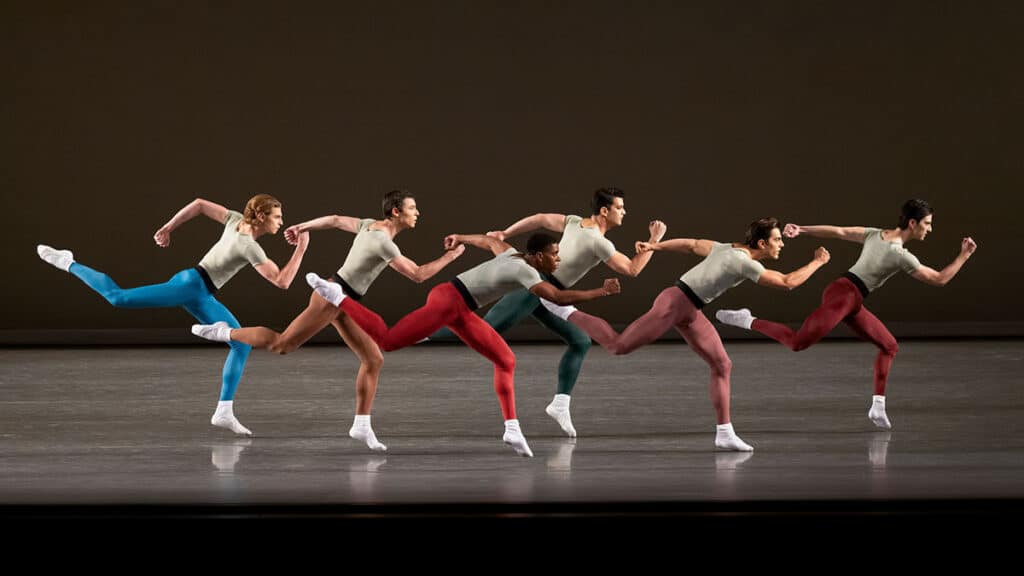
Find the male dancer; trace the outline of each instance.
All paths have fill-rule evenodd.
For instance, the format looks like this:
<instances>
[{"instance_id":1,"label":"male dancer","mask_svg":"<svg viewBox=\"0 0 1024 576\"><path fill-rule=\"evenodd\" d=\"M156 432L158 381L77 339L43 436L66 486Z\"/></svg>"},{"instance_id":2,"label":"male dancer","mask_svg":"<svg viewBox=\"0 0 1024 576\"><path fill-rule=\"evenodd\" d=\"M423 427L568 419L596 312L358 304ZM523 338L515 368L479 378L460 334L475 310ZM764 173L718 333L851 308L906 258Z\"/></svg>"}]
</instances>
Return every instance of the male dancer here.
<instances>
[{"instance_id":1,"label":"male dancer","mask_svg":"<svg viewBox=\"0 0 1024 576\"><path fill-rule=\"evenodd\" d=\"M605 280L603 287L584 291L562 290L541 278L542 273L550 274L557 269L559 261L559 245L553 236L539 232L528 239L526 254L521 254L505 242L488 236L454 234L445 238L445 247L450 250L466 243L492 252L495 257L459 275L450 282L436 286L428 296L426 305L404 317L389 329L380 317L345 295L339 285L325 281L312 273L307 275L307 282L325 299L339 306L376 341L384 351L392 351L415 343L443 326L447 326L468 345L494 363L494 383L505 422L503 441L524 457L533 455L521 431L514 404L514 376L515 358L505 340L472 311L513 290L524 288L536 295L564 304L585 301L619 292L618 279Z\"/></svg>"},{"instance_id":2,"label":"male dancer","mask_svg":"<svg viewBox=\"0 0 1024 576\"><path fill-rule=\"evenodd\" d=\"M234 316L214 295L248 263L271 284L287 290L296 275L308 245L308 233L285 238L296 247L285 267L280 268L268 258L257 240L265 234L275 235L283 224L282 204L270 195L260 194L250 198L241 214L218 204L198 197L181 209L154 234L154 242L161 247L169 247L171 235L178 227L199 215L205 216L223 226L221 237L195 267L179 271L165 283L124 289L106 274L77 262L70 250L57 250L47 245L38 245L37 252L44 261L75 276L115 307L134 308L181 307L201 322L217 322L225 326L240 326ZM251 431L240 423L233 413L233 399L251 347L238 342L229 344L231 349L223 366L220 399L211 421L212 425L225 428L241 435L252 435Z\"/></svg>"},{"instance_id":3,"label":"male dancer","mask_svg":"<svg viewBox=\"0 0 1024 576\"><path fill-rule=\"evenodd\" d=\"M891 277L902 270L921 282L942 287L951 280L976 250L977 244L969 237L962 238L960 252L941 272L924 265L904 247L911 240L923 240L932 229L933 210L925 200L911 199L902 206L898 226L891 229L856 227L786 225L784 234L792 239L802 234L826 238L836 238L864 244L859 259L847 273L827 286L822 295L822 304L806 318L800 330L795 332L784 325L755 318L748 309L717 311L716 318L723 323L763 333L795 351L803 350L818 342L842 320L860 337L880 348L874 364L874 393L868 417L878 428L891 429L885 406L885 392L887 379L893 359L898 350L897 342L881 321L864 306L864 301L870 293L881 287Z\"/></svg>"},{"instance_id":4,"label":"male dancer","mask_svg":"<svg viewBox=\"0 0 1024 576\"><path fill-rule=\"evenodd\" d=\"M285 231L286 239L297 238L312 230L337 229L357 234L343 265L331 278L347 295L357 300L364 296L378 275L388 266L415 282L420 283L432 277L461 254L464 247L449 250L439 258L422 266L402 255L393 239L401 232L415 227L420 213L412 194L401 189L386 193L382 201L383 220L361 219L339 215L324 216L292 226ZM251 327L232 330L226 325L195 325L192 330L196 335L220 341L240 343L282 354L294 351L330 323L361 362L356 381L356 414L348 435L354 439L364 441L372 451L386 451L386 446L377 439L371 425L370 413L383 361L383 355L371 338L343 312L313 292L307 307L289 325L282 334L264 327Z\"/></svg>"},{"instance_id":5,"label":"male dancer","mask_svg":"<svg viewBox=\"0 0 1024 576\"><path fill-rule=\"evenodd\" d=\"M624 205L624 192L616 188L602 188L595 191L592 201L592 214L588 218L572 215L540 213L521 219L504 230L488 232L488 236L503 240L540 228L563 234L559 242L561 261L559 267L544 279L561 289L572 287L590 270L602 262L614 271L625 276L636 277L650 261L651 253L638 253L632 259L617 251L613 243L605 237L607 232L622 225L626 211ZM501 335L529 315L560 337L567 345L559 365L556 393L552 401L546 408L546 413L556 421L567 436L576 438L577 434L571 419L570 408L571 394L579 376L583 361L591 345L590 337L578 328L549 312L541 306L538 297L528 290L523 289L508 293L489 310L483 319ZM665 234L666 226L660 221L656 220L649 223L650 242L658 242ZM431 340L451 339L455 336L448 330L443 329L430 336Z\"/></svg>"},{"instance_id":6,"label":"male dancer","mask_svg":"<svg viewBox=\"0 0 1024 576\"><path fill-rule=\"evenodd\" d=\"M776 218L762 218L750 224L744 243L722 243L701 239L677 239L652 243L637 242L637 252L671 250L705 257L703 261L685 273L675 285L662 291L648 312L633 322L619 335L605 320L579 311L571 306L560 306L542 300L542 304L554 313L580 327L613 355L626 354L657 339L671 327L675 328L710 367L710 391L717 418L715 446L725 450L750 451L754 449L736 434L731 423L730 406L730 381L732 364L717 333L701 309L727 290L746 280L768 287L790 290L803 284L814 272L828 261L830 256L824 248L818 248L813 259L801 268L787 274L767 269L761 264L761 260L777 260L784 245Z\"/></svg>"}]
</instances>

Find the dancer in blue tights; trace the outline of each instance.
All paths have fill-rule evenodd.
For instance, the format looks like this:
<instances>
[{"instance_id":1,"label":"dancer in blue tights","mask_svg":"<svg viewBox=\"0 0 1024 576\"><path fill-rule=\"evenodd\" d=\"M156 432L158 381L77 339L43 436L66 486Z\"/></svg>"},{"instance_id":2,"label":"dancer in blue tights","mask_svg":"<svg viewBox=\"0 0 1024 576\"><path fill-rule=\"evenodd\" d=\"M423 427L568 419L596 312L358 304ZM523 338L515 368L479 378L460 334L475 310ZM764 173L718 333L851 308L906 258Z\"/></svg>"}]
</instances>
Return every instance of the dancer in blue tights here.
<instances>
[{"instance_id":1,"label":"dancer in blue tights","mask_svg":"<svg viewBox=\"0 0 1024 576\"><path fill-rule=\"evenodd\" d=\"M308 244L308 233L299 234L294 238L295 249L288 263L281 269L268 258L256 240L264 234L276 234L283 223L281 203L271 195L259 194L249 200L243 213L232 211L218 204L202 199L193 200L154 234L154 241L161 247L169 247L171 233L182 224L201 214L224 225L224 229L220 239L195 267L180 271L164 283L127 289L122 288L107 275L77 262L70 250L59 250L40 244L36 251L45 262L74 275L116 307L135 308L182 307L203 324L222 322L236 328L241 325L228 309L216 299L215 293L247 264L251 264L258 273L280 289L287 289L298 271ZM231 341L228 356L223 368L220 400L210 423L242 435L252 435L251 431L242 425L233 414L233 398L251 346Z\"/></svg>"}]
</instances>

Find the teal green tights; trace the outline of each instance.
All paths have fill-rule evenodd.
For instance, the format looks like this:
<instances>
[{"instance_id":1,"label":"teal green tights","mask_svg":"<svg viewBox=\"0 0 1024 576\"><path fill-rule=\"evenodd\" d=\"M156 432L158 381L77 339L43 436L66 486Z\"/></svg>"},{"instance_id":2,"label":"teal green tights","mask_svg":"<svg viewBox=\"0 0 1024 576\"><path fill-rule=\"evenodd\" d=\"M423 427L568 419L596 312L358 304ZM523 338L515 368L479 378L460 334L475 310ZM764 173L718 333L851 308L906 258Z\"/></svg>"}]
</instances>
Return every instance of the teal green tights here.
<instances>
[{"instance_id":1,"label":"teal green tights","mask_svg":"<svg viewBox=\"0 0 1024 576\"><path fill-rule=\"evenodd\" d=\"M507 294L492 307L483 319L500 334L504 334L508 329L522 321L526 316L531 315L543 325L560 337L568 346L559 364L557 393L571 395L579 375L583 361L591 345L591 340L587 334L574 325L548 312L539 302L539 298L527 290L523 289ZM429 336L431 341L458 340L446 327Z\"/></svg>"}]
</instances>

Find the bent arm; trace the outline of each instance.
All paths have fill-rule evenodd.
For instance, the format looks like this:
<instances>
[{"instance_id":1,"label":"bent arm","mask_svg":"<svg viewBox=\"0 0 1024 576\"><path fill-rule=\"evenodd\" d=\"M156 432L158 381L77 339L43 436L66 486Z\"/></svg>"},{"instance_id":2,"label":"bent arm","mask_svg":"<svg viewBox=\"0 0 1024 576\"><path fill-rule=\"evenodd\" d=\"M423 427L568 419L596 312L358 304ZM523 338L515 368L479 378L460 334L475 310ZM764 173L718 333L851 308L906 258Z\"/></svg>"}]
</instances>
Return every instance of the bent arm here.
<instances>
[{"instance_id":1,"label":"bent arm","mask_svg":"<svg viewBox=\"0 0 1024 576\"><path fill-rule=\"evenodd\" d=\"M653 255L652 251L638 249L634 257L630 259L620 252L615 252L605 263L613 270L619 273L632 277L636 277L647 265ZM664 223L658 220L649 223L650 236L647 244L656 243L660 241L667 229Z\"/></svg>"},{"instance_id":2,"label":"bent arm","mask_svg":"<svg viewBox=\"0 0 1024 576\"><path fill-rule=\"evenodd\" d=\"M421 283L437 274L446 266L458 258L465 249L461 246L448 251L440 257L426 264L421 266L409 258L400 255L391 260L389 266L396 271L404 276L417 283Z\"/></svg>"},{"instance_id":3,"label":"bent arm","mask_svg":"<svg viewBox=\"0 0 1024 576\"><path fill-rule=\"evenodd\" d=\"M289 288L299 269L307 246L301 241L295 248L291 257L284 267L279 269L275 262L269 259L261 264L255 266L256 271L272 284L280 288L285 290Z\"/></svg>"},{"instance_id":4,"label":"bent arm","mask_svg":"<svg viewBox=\"0 0 1024 576\"><path fill-rule=\"evenodd\" d=\"M787 274L783 274L773 270L765 270L760 275L758 279L758 285L786 290L792 290L801 285L815 273L816 271L830 260L830 253L823 247L818 247L815 252L813 259L806 265Z\"/></svg>"},{"instance_id":5,"label":"bent arm","mask_svg":"<svg viewBox=\"0 0 1024 576\"><path fill-rule=\"evenodd\" d=\"M944 286L950 282L957 274L970 256L961 253L949 264L940 271L938 271L930 267L923 265L912 272L911 276L916 279L930 285L940 287Z\"/></svg>"},{"instance_id":6,"label":"bent arm","mask_svg":"<svg viewBox=\"0 0 1024 576\"><path fill-rule=\"evenodd\" d=\"M228 209L221 205L201 198L197 198L180 210L154 234L154 240L160 247L167 247L170 243L170 234L182 224L201 214L222 224L226 221Z\"/></svg>"},{"instance_id":7,"label":"bent arm","mask_svg":"<svg viewBox=\"0 0 1024 576\"><path fill-rule=\"evenodd\" d=\"M552 284L545 281L534 285L528 290L532 293L537 296L559 305L565 305L587 301L617 293L619 292L619 285L617 279L610 279L605 281L602 287L589 290L560 290Z\"/></svg>"},{"instance_id":8,"label":"bent arm","mask_svg":"<svg viewBox=\"0 0 1024 576\"><path fill-rule=\"evenodd\" d=\"M757 284L762 286L780 289L789 291L798 287L808 280L824 263L815 259L804 266L787 274L781 273L775 270L766 269L759 277Z\"/></svg>"},{"instance_id":9,"label":"bent arm","mask_svg":"<svg viewBox=\"0 0 1024 576\"><path fill-rule=\"evenodd\" d=\"M948 265L939 272L927 266L922 265L911 273L912 277L933 286L944 286L955 277L966 262L975 252L977 245L971 237L967 237L962 240L961 250L957 257Z\"/></svg>"},{"instance_id":10,"label":"bent arm","mask_svg":"<svg viewBox=\"0 0 1024 576\"><path fill-rule=\"evenodd\" d=\"M628 257L620 252L617 252L604 263L614 271L620 274L631 277L636 277L647 265L653 255L653 251L646 251L641 253L637 253L632 259Z\"/></svg>"}]
</instances>

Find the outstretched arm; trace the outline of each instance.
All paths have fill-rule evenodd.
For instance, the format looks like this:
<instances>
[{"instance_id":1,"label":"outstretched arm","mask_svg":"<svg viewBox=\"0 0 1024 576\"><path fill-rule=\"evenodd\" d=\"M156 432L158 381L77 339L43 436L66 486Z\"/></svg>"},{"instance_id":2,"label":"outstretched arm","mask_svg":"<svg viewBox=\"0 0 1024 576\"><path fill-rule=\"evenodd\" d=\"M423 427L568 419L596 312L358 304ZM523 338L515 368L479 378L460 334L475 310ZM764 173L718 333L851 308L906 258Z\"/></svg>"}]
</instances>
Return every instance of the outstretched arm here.
<instances>
[{"instance_id":1,"label":"outstretched arm","mask_svg":"<svg viewBox=\"0 0 1024 576\"><path fill-rule=\"evenodd\" d=\"M646 266L649 262L653 254L651 250L643 251L638 250L632 260L620 252L616 252L605 263L614 271L627 276L636 277ZM666 225L660 221L656 220L649 223L650 238L647 244L656 243L661 240L667 229Z\"/></svg>"},{"instance_id":2,"label":"outstretched arm","mask_svg":"<svg viewBox=\"0 0 1024 576\"><path fill-rule=\"evenodd\" d=\"M714 245L714 241L703 239L679 238L665 241L655 242L636 242L636 252L641 253L651 251L673 251L705 257L710 253Z\"/></svg>"},{"instance_id":3,"label":"outstretched arm","mask_svg":"<svg viewBox=\"0 0 1024 576\"><path fill-rule=\"evenodd\" d=\"M290 244L295 244L297 236L301 233L316 230L332 229L337 229L352 233L358 232L359 219L354 217L339 215L329 215L314 219L291 226L285 230L285 238Z\"/></svg>"},{"instance_id":4,"label":"outstretched arm","mask_svg":"<svg viewBox=\"0 0 1024 576\"><path fill-rule=\"evenodd\" d=\"M539 213L524 218L512 224L504 230L488 232L487 236L493 237L503 241L514 236L535 230L539 228L544 228L554 232L560 233L564 231L565 221L565 214Z\"/></svg>"},{"instance_id":5,"label":"outstretched arm","mask_svg":"<svg viewBox=\"0 0 1024 576\"><path fill-rule=\"evenodd\" d=\"M927 266L922 266L917 269L911 274L914 278L931 285L936 286L944 286L955 277L961 268L976 250L977 245L970 236L962 239L961 250L955 259L941 271L937 271Z\"/></svg>"},{"instance_id":6,"label":"outstretched arm","mask_svg":"<svg viewBox=\"0 0 1024 576\"><path fill-rule=\"evenodd\" d=\"M292 256L284 267L279 269L275 262L269 259L261 264L254 266L258 273L274 285L285 290L289 288L298 271L309 241L309 233L303 232L296 237L295 249Z\"/></svg>"},{"instance_id":7,"label":"outstretched arm","mask_svg":"<svg viewBox=\"0 0 1024 576\"><path fill-rule=\"evenodd\" d=\"M404 256L400 255L392 259L389 266L416 283L420 283L434 276L446 266L457 259L465 250L465 246L460 244L453 249L446 251L441 257L422 266L418 265L412 260Z\"/></svg>"},{"instance_id":8,"label":"outstretched arm","mask_svg":"<svg viewBox=\"0 0 1024 576\"><path fill-rule=\"evenodd\" d=\"M853 242L864 243L865 227L842 227L827 225L821 225L803 226L790 223L785 225L783 231L783 235L788 238L794 238L802 234L807 234L814 237L839 239Z\"/></svg>"},{"instance_id":9,"label":"outstretched arm","mask_svg":"<svg viewBox=\"0 0 1024 576\"><path fill-rule=\"evenodd\" d=\"M154 234L154 240L159 247L170 246L170 234L182 224L201 214L223 224L226 218L228 210L223 206L200 198L196 198L180 210Z\"/></svg>"},{"instance_id":10,"label":"outstretched arm","mask_svg":"<svg viewBox=\"0 0 1024 576\"><path fill-rule=\"evenodd\" d=\"M791 290L801 285L808 279L821 267L830 260L830 253L823 247L819 247L815 252L814 258L810 262L804 266L787 274L783 274L774 270L767 269L762 272L758 280L758 285L786 290Z\"/></svg>"},{"instance_id":11,"label":"outstretched arm","mask_svg":"<svg viewBox=\"0 0 1024 576\"><path fill-rule=\"evenodd\" d=\"M497 238L479 234L473 235L452 234L444 238L444 246L446 250L452 250L463 244L468 244L484 250L489 250L495 255L499 255L513 246Z\"/></svg>"},{"instance_id":12,"label":"outstretched arm","mask_svg":"<svg viewBox=\"0 0 1024 576\"><path fill-rule=\"evenodd\" d=\"M560 305L566 305L590 300L614 294L618 294L621 290L618 279L605 279L602 287L589 290L560 290L546 281L536 284L529 289L532 294Z\"/></svg>"}]
</instances>

